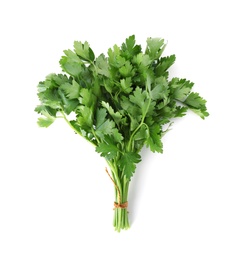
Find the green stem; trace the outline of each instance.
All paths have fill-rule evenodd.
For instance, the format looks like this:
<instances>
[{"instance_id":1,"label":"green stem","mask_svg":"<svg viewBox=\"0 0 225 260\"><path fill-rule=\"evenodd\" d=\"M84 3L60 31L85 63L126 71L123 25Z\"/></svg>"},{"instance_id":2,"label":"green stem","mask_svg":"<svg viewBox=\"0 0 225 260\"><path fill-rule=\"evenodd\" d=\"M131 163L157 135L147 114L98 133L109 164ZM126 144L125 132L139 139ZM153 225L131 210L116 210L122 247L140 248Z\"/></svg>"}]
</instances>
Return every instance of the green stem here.
<instances>
[{"instance_id":1,"label":"green stem","mask_svg":"<svg viewBox=\"0 0 225 260\"><path fill-rule=\"evenodd\" d=\"M111 170L112 176L114 181L118 188L120 193L122 194L122 188L119 173L118 175L118 170L116 165L109 161L107 161L108 164Z\"/></svg>"},{"instance_id":2,"label":"green stem","mask_svg":"<svg viewBox=\"0 0 225 260\"><path fill-rule=\"evenodd\" d=\"M151 98L149 98L146 110L143 112L142 113L142 119L140 123L137 127L133 132L131 135L130 140L129 140L127 149L129 153L133 148L134 139L133 141L134 136L144 123L145 118L149 109L151 102ZM151 79L149 74L147 75L146 86L146 91L149 92L149 97L151 97Z\"/></svg>"},{"instance_id":3,"label":"green stem","mask_svg":"<svg viewBox=\"0 0 225 260\"><path fill-rule=\"evenodd\" d=\"M138 126L133 132L128 143L127 150L130 151L132 150L132 147L131 147L133 143L133 138L137 131L139 130L143 123L143 118L141 122Z\"/></svg>"},{"instance_id":4,"label":"green stem","mask_svg":"<svg viewBox=\"0 0 225 260\"><path fill-rule=\"evenodd\" d=\"M114 209L114 221L113 223L116 231L120 232L123 229L127 229L129 228L129 224L128 213L127 208L120 208L120 207ZM122 204L128 201L128 195L129 185L129 181L124 177L121 179L119 179L120 187L120 201L118 201L118 195L117 197L118 192L117 189L115 189L116 193L116 202ZM115 180L117 179L114 179L117 186L118 182Z\"/></svg>"},{"instance_id":5,"label":"green stem","mask_svg":"<svg viewBox=\"0 0 225 260\"><path fill-rule=\"evenodd\" d=\"M118 168L116 162L112 162L107 160L107 162L110 168L112 176L111 176L113 180L115 188L115 202L120 205L121 204L127 201L127 194L126 179L123 177L122 179L122 174L119 174ZM114 217L113 224L115 228L116 231L120 232L121 229L126 229L129 227L129 223L127 213L127 209L117 208L117 206L114 210Z\"/></svg>"}]
</instances>

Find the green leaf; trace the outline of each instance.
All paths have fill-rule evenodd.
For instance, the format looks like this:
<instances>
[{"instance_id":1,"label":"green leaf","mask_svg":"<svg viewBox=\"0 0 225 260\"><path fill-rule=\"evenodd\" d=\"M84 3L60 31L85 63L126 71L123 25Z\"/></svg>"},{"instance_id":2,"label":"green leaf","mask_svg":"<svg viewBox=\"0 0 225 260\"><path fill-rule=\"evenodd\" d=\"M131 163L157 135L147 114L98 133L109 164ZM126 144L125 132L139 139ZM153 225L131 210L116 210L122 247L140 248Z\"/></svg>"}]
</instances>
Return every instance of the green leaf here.
<instances>
[{"instance_id":1,"label":"green leaf","mask_svg":"<svg viewBox=\"0 0 225 260\"><path fill-rule=\"evenodd\" d=\"M121 56L121 52L120 48L116 45L114 45L112 50L112 48L108 49L108 61L110 65L116 68L120 68L121 67L125 64L126 60L125 58Z\"/></svg>"},{"instance_id":2,"label":"green leaf","mask_svg":"<svg viewBox=\"0 0 225 260\"><path fill-rule=\"evenodd\" d=\"M101 109L97 109L96 118L96 129L95 131L97 136L104 140L107 135L113 137L116 143L118 143L122 141L123 139L123 137L116 127L115 122L106 118L107 114L107 110L104 108L99 108ZM106 103L104 104L107 106L108 106ZM110 111L110 108L109 109Z\"/></svg>"},{"instance_id":3,"label":"green leaf","mask_svg":"<svg viewBox=\"0 0 225 260\"><path fill-rule=\"evenodd\" d=\"M53 82L58 86L59 86L69 81L68 77L66 76L68 75L58 74L51 74L50 73L51 77L52 82Z\"/></svg>"},{"instance_id":4,"label":"green leaf","mask_svg":"<svg viewBox=\"0 0 225 260\"><path fill-rule=\"evenodd\" d=\"M106 158L107 160L111 160L116 158L117 154L119 151L119 150L115 144L111 141L110 137L108 137L106 142L98 144L98 146L96 148L96 152L100 153L101 156Z\"/></svg>"},{"instance_id":5,"label":"green leaf","mask_svg":"<svg viewBox=\"0 0 225 260\"><path fill-rule=\"evenodd\" d=\"M55 120L55 116L53 116L48 112L49 110L49 108L47 108L44 106L37 106L35 109L35 111L43 115L45 117L42 117L38 118L37 124L41 127L47 127L51 125ZM52 110L50 107L50 111Z\"/></svg>"},{"instance_id":6,"label":"green leaf","mask_svg":"<svg viewBox=\"0 0 225 260\"><path fill-rule=\"evenodd\" d=\"M57 109L54 109L50 107L42 105L38 105L40 106L36 106L35 110L33 110L39 114L43 115L47 117L56 117Z\"/></svg>"},{"instance_id":7,"label":"green leaf","mask_svg":"<svg viewBox=\"0 0 225 260\"><path fill-rule=\"evenodd\" d=\"M87 41L86 41L83 43L82 43L79 41L75 41L74 44L74 49L77 55L84 60L89 61L94 61L95 57L93 50L91 49Z\"/></svg>"},{"instance_id":8,"label":"green leaf","mask_svg":"<svg viewBox=\"0 0 225 260\"><path fill-rule=\"evenodd\" d=\"M124 77L128 77L133 76L135 72L134 73L133 67L129 61L126 61L124 65L125 66L122 66L119 70L120 74Z\"/></svg>"},{"instance_id":9,"label":"green leaf","mask_svg":"<svg viewBox=\"0 0 225 260\"><path fill-rule=\"evenodd\" d=\"M178 99L177 100L182 102L186 99L190 92L194 84L194 83L191 82L185 79L173 78L170 82L169 84L171 89L171 93L173 94L174 99Z\"/></svg>"},{"instance_id":10,"label":"green leaf","mask_svg":"<svg viewBox=\"0 0 225 260\"><path fill-rule=\"evenodd\" d=\"M164 43L164 40L160 38L148 38L147 41L147 48L146 52L149 56L152 59L150 60L155 60L159 59L159 58L164 50L166 46Z\"/></svg>"},{"instance_id":11,"label":"green leaf","mask_svg":"<svg viewBox=\"0 0 225 260\"><path fill-rule=\"evenodd\" d=\"M120 85L122 89L123 92L127 94L131 92L132 92L133 89L130 87L132 86L131 77L127 77L129 78L121 79L120 81Z\"/></svg>"},{"instance_id":12,"label":"green leaf","mask_svg":"<svg viewBox=\"0 0 225 260\"><path fill-rule=\"evenodd\" d=\"M82 61L81 60L76 53L71 50L64 50L64 53L69 60L70 61L74 63L80 63L81 65ZM64 58L65 56L61 57Z\"/></svg>"},{"instance_id":13,"label":"green leaf","mask_svg":"<svg viewBox=\"0 0 225 260\"><path fill-rule=\"evenodd\" d=\"M100 127L104 122L105 122L107 113L105 108L99 108L101 109L97 109L96 114L96 128Z\"/></svg>"},{"instance_id":14,"label":"green leaf","mask_svg":"<svg viewBox=\"0 0 225 260\"><path fill-rule=\"evenodd\" d=\"M200 97L198 93L196 93L192 92L186 99L183 103L188 106L191 110L197 114L203 119L209 115L209 113L207 111L206 104L206 100L205 100L201 97Z\"/></svg>"},{"instance_id":15,"label":"green leaf","mask_svg":"<svg viewBox=\"0 0 225 260\"><path fill-rule=\"evenodd\" d=\"M171 65L172 66L173 62L174 63L176 58L175 55L171 55L171 56L161 58L159 61L158 65L156 66L155 71L156 76L160 76L164 75L164 71L165 73Z\"/></svg>"},{"instance_id":16,"label":"green leaf","mask_svg":"<svg viewBox=\"0 0 225 260\"><path fill-rule=\"evenodd\" d=\"M58 92L58 88L49 88L44 91L39 93L38 92L38 96L43 105L50 107L53 109L60 109L61 107L62 106L60 97Z\"/></svg>"},{"instance_id":17,"label":"green leaf","mask_svg":"<svg viewBox=\"0 0 225 260\"><path fill-rule=\"evenodd\" d=\"M126 42L122 44L121 48L123 52L123 56L124 56L128 59L134 56L135 55L137 55L141 50L141 46L139 45L135 45L135 35L133 35L129 37L124 41Z\"/></svg>"},{"instance_id":18,"label":"green leaf","mask_svg":"<svg viewBox=\"0 0 225 260\"><path fill-rule=\"evenodd\" d=\"M176 111L174 117L181 117L185 116L188 109L187 107L176 106Z\"/></svg>"},{"instance_id":19,"label":"green leaf","mask_svg":"<svg viewBox=\"0 0 225 260\"><path fill-rule=\"evenodd\" d=\"M115 128L115 124L112 120L106 119L108 120L105 120L102 124L97 127L96 128L96 132L97 136L98 136L103 139L104 139L104 136L107 135L112 135L113 133L113 129Z\"/></svg>"},{"instance_id":20,"label":"green leaf","mask_svg":"<svg viewBox=\"0 0 225 260\"><path fill-rule=\"evenodd\" d=\"M34 111L40 114L42 114L40 113L46 109L47 108L43 105L39 105L37 106L36 106Z\"/></svg>"},{"instance_id":21,"label":"green leaf","mask_svg":"<svg viewBox=\"0 0 225 260\"><path fill-rule=\"evenodd\" d=\"M138 65L140 69L140 71L143 71L143 67L148 67L152 62L152 61L149 56L149 55L141 53L137 54L139 55L133 57L133 63Z\"/></svg>"},{"instance_id":22,"label":"green leaf","mask_svg":"<svg viewBox=\"0 0 225 260\"><path fill-rule=\"evenodd\" d=\"M152 152L157 152L162 153L163 151L163 145L161 140L161 136L162 132L161 127L157 124L153 124L149 129L149 136L146 141L146 144L148 148L149 146Z\"/></svg>"},{"instance_id":23,"label":"green leaf","mask_svg":"<svg viewBox=\"0 0 225 260\"><path fill-rule=\"evenodd\" d=\"M45 117L46 118L41 117L37 119L39 120L38 121L37 124L41 127L46 127L46 128L50 126L54 121L54 118L47 117L49 118Z\"/></svg>"},{"instance_id":24,"label":"green leaf","mask_svg":"<svg viewBox=\"0 0 225 260\"><path fill-rule=\"evenodd\" d=\"M131 35L133 36L128 36L130 37L126 38L125 43L122 44L122 50L124 51L129 50L127 51L132 52L133 49L135 45L135 35Z\"/></svg>"},{"instance_id":25,"label":"green leaf","mask_svg":"<svg viewBox=\"0 0 225 260\"><path fill-rule=\"evenodd\" d=\"M140 162L141 160L141 159L140 155L134 152L125 152L121 157L118 163L119 167L123 174L124 175L125 175L128 180L130 180L134 173L136 168L136 164Z\"/></svg>"},{"instance_id":26,"label":"green leaf","mask_svg":"<svg viewBox=\"0 0 225 260\"><path fill-rule=\"evenodd\" d=\"M53 109L50 107L42 105L38 105L35 109L34 111L40 114L45 115L46 111L50 116L56 117L57 110L55 109Z\"/></svg>"},{"instance_id":27,"label":"green leaf","mask_svg":"<svg viewBox=\"0 0 225 260\"><path fill-rule=\"evenodd\" d=\"M52 73L52 74L47 75L44 82L40 82L43 84L41 88L41 91L39 92L42 92L48 89L57 88L62 84L69 81L68 77L65 75L60 74L56 74Z\"/></svg>"},{"instance_id":28,"label":"green leaf","mask_svg":"<svg viewBox=\"0 0 225 260\"><path fill-rule=\"evenodd\" d=\"M75 99L79 97L80 87L80 85L74 80L73 79L72 84L68 83L65 83L60 86L60 87L65 93L69 100L70 99Z\"/></svg>"},{"instance_id":29,"label":"green leaf","mask_svg":"<svg viewBox=\"0 0 225 260\"><path fill-rule=\"evenodd\" d=\"M127 97L123 96L121 100L120 104L123 109L124 114L127 115L130 120L130 130L133 131L138 125L141 121L142 117L142 109L136 105L133 104Z\"/></svg>"},{"instance_id":30,"label":"green leaf","mask_svg":"<svg viewBox=\"0 0 225 260\"><path fill-rule=\"evenodd\" d=\"M70 123L77 132L81 132L81 130L80 126L79 126L77 121L75 120L71 120L69 121Z\"/></svg>"},{"instance_id":31,"label":"green leaf","mask_svg":"<svg viewBox=\"0 0 225 260\"><path fill-rule=\"evenodd\" d=\"M62 56L61 61L60 59L60 64L63 70L69 74L70 75L76 77L83 71L82 63L78 56L73 52L70 50L65 51L63 52L67 55L66 56Z\"/></svg>"},{"instance_id":32,"label":"green leaf","mask_svg":"<svg viewBox=\"0 0 225 260\"><path fill-rule=\"evenodd\" d=\"M200 97L198 93L196 93L192 92L186 99L186 100L183 102L187 105L191 107L199 109L203 107L205 107L206 101L201 97Z\"/></svg>"},{"instance_id":33,"label":"green leaf","mask_svg":"<svg viewBox=\"0 0 225 260\"><path fill-rule=\"evenodd\" d=\"M79 104L79 101L76 99L68 99L64 93L60 88L58 91L58 92L61 98L62 104L62 108L64 109L65 113L69 115L73 110L74 112Z\"/></svg>"},{"instance_id":34,"label":"green leaf","mask_svg":"<svg viewBox=\"0 0 225 260\"><path fill-rule=\"evenodd\" d=\"M146 124L143 124L138 130L134 136L133 141L134 139L134 145L136 150L139 151L143 148L144 145L146 140L149 136L149 130Z\"/></svg>"},{"instance_id":35,"label":"green leaf","mask_svg":"<svg viewBox=\"0 0 225 260\"><path fill-rule=\"evenodd\" d=\"M117 128L113 128L112 132L112 136L114 139L116 143L121 143L123 139L124 139L122 135Z\"/></svg>"},{"instance_id":36,"label":"green leaf","mask_svg":"<svg viewBox=\"0 0 225 260\"><path fill-rule=\"evenodd\" d=\"M106 77L103 81L103 85L106 91L110 93L110 94L117 91L118 89L112 80L107 78L106 80Z\"/></svg>"},{"instance_id":37,"label":"green leaf","mask_svg":"<svg viewBox=\"0 0 225 260\"><path fill-rule=\"evenodd\" d=\"M81 126L83 127L81 128L88 129L92 129L93 123L93 113L91 108L84 106L79 106L78 109L77 121L80 125Z\"/></svg>"},{"instance_id":38,"label":"green leaf","mask_svg":"<svg viewBox=\"0 0 225 260\"><path fill-rule=\"evenodd\" d=\"M95 64L97 69L98 74L103 75L107 77L111 76L110 75L108 62L104 55L105 54L101 54L100 56L96 58Z\"/></svg>"},{"instance_id":39,"label":"green leaf","mask_svg":"<svg viewBox=\"0 0 225 260\"><path fill-rule=\"evenodd\" d=\"M139 129L134 136L134 141L146 140L149 135L149 132L147 127L146 129L146 125L142 125Z\"/></svg>"},{"instance_id":40,"label":"green leaf","mask_svg":"<svg viewBox=\"0 0 225 260\"><path fill-rule=\"evenodd\" d=\"M156 79L155 82L154 86L151 92L152 101L153 100L160 100L165 99L169 97L169 91L168 84L167 80L163 77L160 77Z\"/></svg>"},{"instance_id":41,"label":"green leaf","mask_svg":"<svg viewBox=\"0 0 225 260\"><path fill-rule=\"evenodd\" d=\"M38 91L38 93L39 93L43 92L47 89L44 81L41 82L40 81L37 87Z\"/></svg>"},{"instance_id":42,"label":"green leaf","mask_svg":"<svg viewBox=\"0 0 225 260\"><path fill-rule=\"evenodd\" d=\"M169 104L171 100L170 97L170 91L168 85L168 83L165 77L158 77L160 78L156 78L154 83L152 86L152 91L150 91L151 98L156 102L151 102L151 104L149 108L151 111L156 108L160 110Z\"/></svg>"},{"instance_id":43,"label":"green leaf","mask_svg":"<svg viewBox=\"0 0 225 260\"><path fill-rule=\"evenodd\" d=\"M101 143L96 147L96 151L101 154L101 156L106 158L108 160L114 159L116 157L117 153L118 150L116 146L110 145L105 143Z\"/></svg>"},{"instance_id":44,"label":"green leaf","mask_svg":"<svg viewBox=\"0 0 225 260\"><path fill-rule=\"evenodd\" d=\"M94 95L93 95L91 90L90 89L82 88L80 91L80 95L79 99L80 103L86 106L91 107L93 103L94 103L96 99Z\"/></svg>"},{"instance_id":45,"label":"green leaf","mask_svg":"<svg viewBox=\"0 0 225 260\"><path fill-rule=\"evenodd\" d=\"M135 92L134 90L133 95L130 95L129 98L131 102L139 107L142 112L142 116L145 116L147 112L148 107L150 103L150 97L145 90L143 92L142 89L140 87L136 87Z\"/></svg>"},{"instance_id":46,"label":"green leaf","mask_svg":"<svg viewBox=\"0 0 225 260\"><path fill-rule=\"evenodd\" d=\"M107 109L108 112L118 126L121 123L123 123L122 118L122 117L121 113L117 111L116 113L113 108L110 106L108 102L106 102L102 101L102 106Z\"/></svg>"}]
</instances>

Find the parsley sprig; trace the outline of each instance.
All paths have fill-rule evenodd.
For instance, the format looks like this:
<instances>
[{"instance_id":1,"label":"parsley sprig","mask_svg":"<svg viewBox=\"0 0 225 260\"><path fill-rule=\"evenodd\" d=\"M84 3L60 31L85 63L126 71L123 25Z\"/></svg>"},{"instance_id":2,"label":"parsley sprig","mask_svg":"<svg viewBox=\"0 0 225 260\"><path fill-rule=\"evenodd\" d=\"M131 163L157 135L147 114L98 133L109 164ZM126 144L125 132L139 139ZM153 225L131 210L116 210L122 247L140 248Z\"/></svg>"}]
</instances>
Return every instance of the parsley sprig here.
<instances>
[{"instance_id":1,"label":"parsley sprig","mask_svg":"<svg viewBox=\"0 0 225 260\"><path fill-rule=\"evenodd\" d=\"M194 84L188 80L176 78L169 79L168 70L175 61L175 55L161 57L166 45L163 39L155 38L148 38L146 50L142 51L141 45L135 45L135 35L131 35L120 47L116 45L108 50L108 56L101 54L97 58L87 42L74 41L74 50L65 50L60 62L64 74L50 74L38 86L38 96L41 103L34 110L42 116L38 120L38 125L42 127L48 127L58 118L63 118L74 131L93 145L98 153L105 159L110 169L115 188L115 200L116 204L114 220L114 226L117 231L129 228L128 213L126 208L119 206L127 202L129 185L136 168L137 163L141 161L140 151L145 145L153 152L163 152L162 138L166 131L164 126L170 125L174 118L184 116L189 108L203 119L208 116L205 100L192 90ZM71 114L75 115L73 121L67 117Z\"/></svg>"}]
</instances>

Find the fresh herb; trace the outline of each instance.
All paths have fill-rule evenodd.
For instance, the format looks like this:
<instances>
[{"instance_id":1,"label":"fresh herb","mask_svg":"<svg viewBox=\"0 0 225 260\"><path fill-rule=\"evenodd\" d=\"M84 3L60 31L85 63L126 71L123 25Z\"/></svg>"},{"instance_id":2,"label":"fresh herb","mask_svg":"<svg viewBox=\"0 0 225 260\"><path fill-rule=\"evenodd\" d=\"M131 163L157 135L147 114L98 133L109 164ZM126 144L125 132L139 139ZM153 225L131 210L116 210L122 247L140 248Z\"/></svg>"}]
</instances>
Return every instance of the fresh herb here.
<instances>
[{"instance_id":1,"label":"fresh herb","mask_svg":"<svg viewBox=\"0 0 225 260\"><path fill-rule=\"evenodd\" d=\"M87 42L82 43L78 41L74 41L74 50L66 50L60 61L61 68L65 74L50 74L38 86L38 95L40 102L35 111L42 115L38 120L38 125L42 127L48 127L58 118L63 118L74 131L93 145L98 153L105 158L112 175L106 170L109 175L115 188L114 228L118 231L129 228L127 205L129 184L136 168L137 163L141 161L140 151L145 145L153 152L163 152L162 138L174 118L184 116L189 108L203 119L209 115L206 108L206 101L195 92L191 92L194 84L188 80L176 78L169 79L168 70L175 61L175 55L161 57L166 45L163 39L155 38L148 38L146 50L142 52L141 46L135 44L135 35L126 39L120 48L116 45L108 50L108 56L102 54L96 58L94 53ZM67 119L70 114L74 115L73 120Z\"/></svg>"}]
</instances>

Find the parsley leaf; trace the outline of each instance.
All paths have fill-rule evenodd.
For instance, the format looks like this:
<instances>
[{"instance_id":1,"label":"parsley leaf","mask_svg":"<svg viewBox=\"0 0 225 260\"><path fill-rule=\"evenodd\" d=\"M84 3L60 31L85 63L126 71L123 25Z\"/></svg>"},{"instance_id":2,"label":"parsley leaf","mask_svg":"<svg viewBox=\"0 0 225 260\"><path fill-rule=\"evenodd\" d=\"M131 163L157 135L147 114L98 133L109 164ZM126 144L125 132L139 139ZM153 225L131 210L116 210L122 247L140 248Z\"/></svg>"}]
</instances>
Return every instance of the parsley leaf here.
<instances>
[{"instance_id":1,"label":"parsley leaf","mask_svg":"<svg viewBox=\"0 0 225 260\"><path fill-rule=\"evenodd\" d=\"M77 55L81 58L86 61L94 61L95 57L93 50L91 49L87 41L83 42L85 43L78 42L80 41L75 41L74 44L74 50Z\"/></svg>"},{"instance_id":2,"label":"parsley leaf","mask_svg":"<svg viewBox=\"0 0 225 260\"><path fill-rule=\"evenodd\" d=\"M141 46L139 45L135 45L135 35L131 35L133 36L128 37L125 42L125 43L122 44L121 49L123 52L123 56L127 57L125 58L127 59L131 58L137 54L139 54L141 50Z\"/></svg>"},{"instance_id":3,"label":"parsley leaf","mask_svg":"<svg viewBox=\"0 0 225 260\"><path fill-rule=\"evenodd\" d=\"M109 67L107 59L104 54L101 54L100 56L96 58L95 64L97 69L98 74L100 74L104 76L108 77L110 76Z\"/></svg>"},{"instance_id":4,"label":"parsley leaf","mask_svg":"<svg viewBox=\"0 0 225 260\"><path fill-rule=\"evenodd\" d=\"M107 158L105 159L110 160L115 159L119 151L118 147L112 141L110 136L106 136L104 142L100 143L96 148L96 152L100 153L101 156Z\"/></svg>"},{"instance_id":5,"label":"parsley leaf","mask_svg":"<svg viewBox=\"0 0 225 260\"><path fill-rule=\"evenodd\" d=\"M169 83L171 89L171 93L173 94L174 99L181 101L181 102L185 100L190 92L194 84L195 83L190 82L190 81L185 79L173 78Z\"/></svg>"},{"instance_id":6,"label":"parsley leaf","mask_svg":"<svg viewBox=\"0 0 225 260\"><path fill-rule=\"evenodd\" d=\"M140 162L141 160L141 159L140 155L134 152L125 152L121 157L119 161L119 167L122 172L122 174L124 174L128 180L130 180L134 173L136 168L136 164Z\"/></svg>"},{"instance_id":7,"label":"parsley leaf","mask_svg":"<svg viewBox=\"0 0 225 260\"><path fill-rule=\"evenodd\" d=\"M159 38L148 38L147 41L147 47L146 52L149 56L152 59L150 60L155 60L159 59L159 58L162 54L166 46L164 43L164 40Z\"/></svg>"},{"instance_id":8,"label":"parsley leaf","mask_svg":"<svg viewBox=\"0 0 225 260\"><path fill-rule=\"evenodd\" d=\"M80 88L81 88L79 84L74 80L73 79L72 84L71 84L67 82L63 84L60 86L62 90L66 93L66 96L70 99L75 99L79 97Z\"/></svg>"},{"instance_id":9,"label":"parsley leaf","mask_svg":"<svg viewBox=\"0 0 225 260\"><path fill-rule=\"evenodd\" d=\"M197 114L202 118L204 119L205 117L209 115L209 113L207 111L206 104L206 100L205 100L201 97L200 97L198 93L195 93L193 92L185 99L184 104L185 104L193 111Z\"/></svg>"},{"instance_id":10,"label":"parsley leaf","mask_svg":"<svg viewBox=\"0 0 225 260\"><path fill-rule=\"evenodd\" d=\"M81 59L80 61L79 57L75 53L70 50L66 51L64 51L64 52L66 56L62 56L61 61L60 59L60 64L63 70L64 71L75 78L79 76L79 74L83 71Z\"/></svg>"},{"instance_id":11,"label":"parsley leaf","mask_svg":"<svg viewBox=\"0 0 225 260\"><path fill-rule=\"evenodd\" d=\"M157 66L156 64L155 72L156 76L168 75L168 72L167 71L170 66L175 62L175 57L176 59L175 55L171 55L171 56L161 58L158 62Z\"/></svg>"},{"instance_id":12,"label":"parsley leaf","mask_svg":"<svg viewBox=\"0 0 225 260\"><path fill-rule=\"evenodd\" d=\"M163 151L163 145L161 139L162 132L161 128L158 124L154 124L150 127L149 128L149 135L146 141L147 146L150 147L151 151L153 152L157 152L162 153Z\"/></svg>"}]
</instances>

